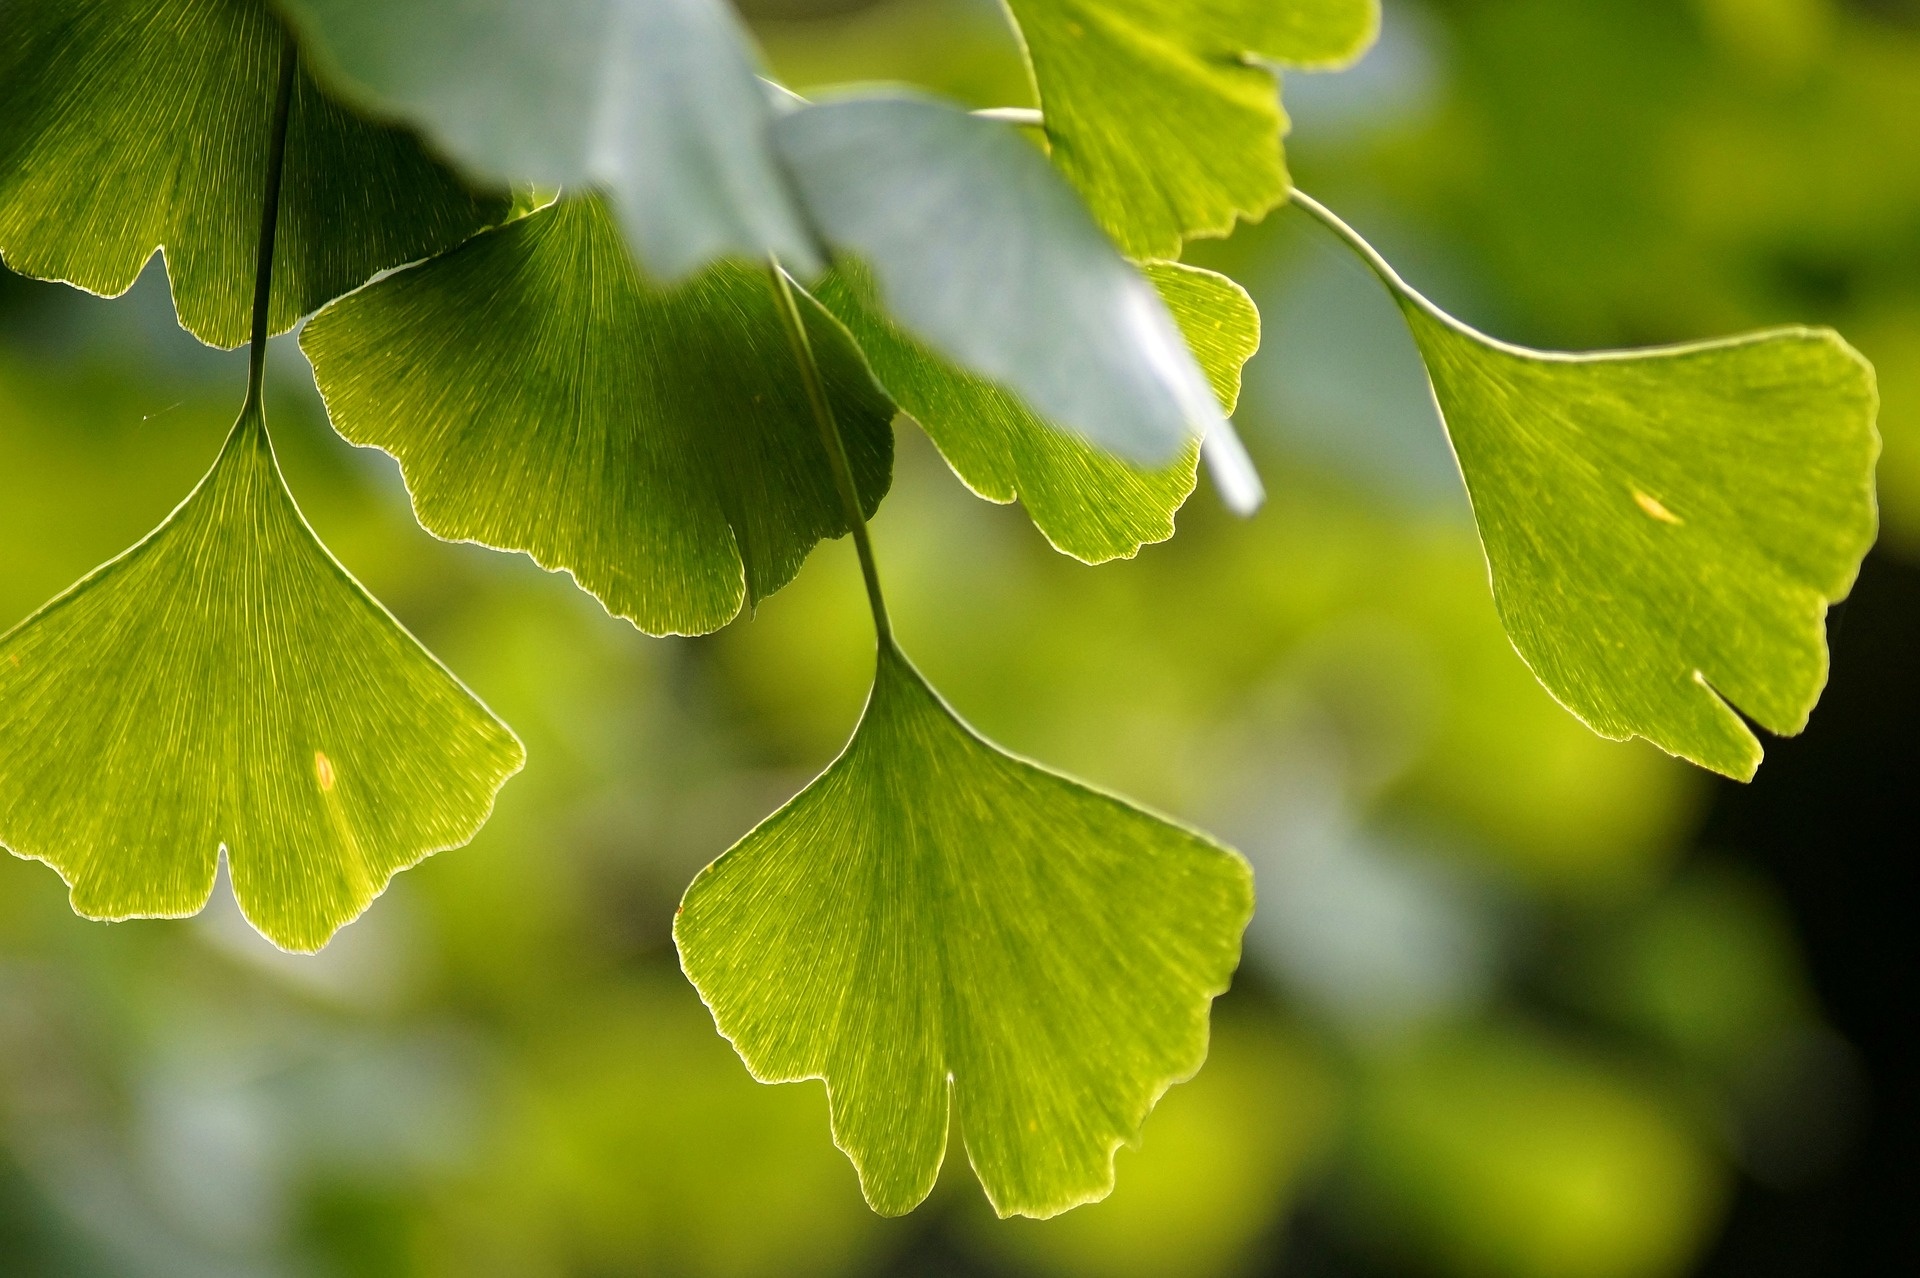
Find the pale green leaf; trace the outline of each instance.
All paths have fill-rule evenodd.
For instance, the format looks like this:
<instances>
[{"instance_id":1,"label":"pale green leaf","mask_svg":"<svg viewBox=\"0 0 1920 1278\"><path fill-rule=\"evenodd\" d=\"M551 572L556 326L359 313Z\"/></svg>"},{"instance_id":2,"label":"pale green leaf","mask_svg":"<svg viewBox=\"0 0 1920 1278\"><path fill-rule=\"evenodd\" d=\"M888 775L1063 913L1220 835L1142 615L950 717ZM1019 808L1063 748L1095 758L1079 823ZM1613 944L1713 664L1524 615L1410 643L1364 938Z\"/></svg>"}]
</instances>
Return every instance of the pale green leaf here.
<instances>
[{"instance_id":1,"label":"pale green leaf","mask_svg":"<svg viewBox=\"0 0 1920 1278\"><path fill-rule=\"evenodd\" d=\"M1166 465L1193 439L1230 432L1215 397L1158 295L1137 270L1114 250L1069 187L1013 126L918 97L854 97L796 110L778 120L774 135L816 223L836 252L870 267L884 310L902 329L959 368L993 382L1054 423L1139 464Z\"/></svg>"},{"instance_id":2,"label":"pale green leaf","mask_svg":"<svg viewBox=\"0 0 1920 1278\"><path fill-rule=\"evenodd\" d=\"M901 332L878 311L869 275L856 263L848 263L823 278L814 294L849 327L888 394L925 429L956 473L975 493L995 502L1021 501L1038 528L1057 549L1091 564L1134 555L1143 544L1165 540L1174 532L1174 515L1193 488L1197 450L1193 446L1170 466L1146 470L1048 425L1013 396L992 383L959 370ZM1238 398L1241 368L1259 346L1259 315L1242 289L1221 275L1173 263L1152 263L1145 268L1204 369L1224 410L1231 413Z\"/></svg>"},{"instance_id":3,"label":"pale green leaf","mask_svg":"<svg viewBox=\"0 0 1920 1278\"><path fill-rule=\"evenodd\" d=\"M421 524L439 536L527 552L545 567L568 570L613 612L652 634L709 632L789 581L817 540L847 532L828 461L764 269L722 264L664 291L644 281L599 197L573 197L476 237L449 254L391 276L338 302L308 324L301 338L336 428L352 442L379 447L399 458ZM893 406L878 389L845 332L817 305L806 303L809 328L867 511L877 508L891 472Z\"/></svg>"},{"instance_id":4,"label":"pale green leaf","mask_svg":"<svg viewBox=\"0 0 1920 1278\"><path fill-rule=\"evenodd\" d=\"M500 180L603 189L649 273L675 280L720 257L777 254L797 269L811 270L817 261L812 239L770 152L766 132L772 109L744 32L724 0L312 0L285 1L342 86L422 126L460 162Z\"/></svg>"},{"instance_id":5,"label":"pale green leaf","mask_svg":"<svg viewBox=\"0 0 1920 1278\"><path fill-rule=\"evenodd\" d=\"M181 324L201 340L219 347L239 346L249 336L260 199L270 144L271 109L284 39L280 24L258 0L7 0L0 48L0 255L12 270L113 296L126 291L156 249L163 249ZM324 94L302 72L293 93L273 276L270 328L274 333L387 268L436 253L501 216L506 199L474 196L404 131L362 120Z\"/></svg>"},{"instance_id":6,"label":"pale green leaf","mask_svg":"<svg viewBox=\"0 0 1920 1278\"><path fill-rule=\"evenodd\" d=\"M1875 533L1876 394L1870 366L1830 330L1787 329L1689 346L1571 356L1524 350L1489 340L1408 296L1401 302L1425 361L1472 500L1502 620L1516 648L1552 694L1596 731L1611 738L1644 737L1670 752L1732 777L1751 777L1762 747L1732 706L1775 734L1801 731L1827 679L1824 613L1848 591Z\"/></svg>"},{"instance_id":7,"label":"pale green leaf","mask_svg":"<svg viewBox=\"0 0 1920 1278\"><path fill-rule=\"evenodd\" d=\"M407 633L318 543L283 484L257 408L249 405L207 477L153 534L73 587L0 640L0 841L18 855L46 861L69 883L75 911L99 919L188 916L206 904L223 848L240 908L256 928L286 950L312 951L367 907L397 871L470 838L486 818L498 788L524 761L513 734Z\"/></svg>"},{"instance_id":8,"label":"pale green leaf","mask_svg":"<svg viewBox=\"0 0 1920 1278\"><path fill-rule=\"evenodd\" d=\"M1368 47L1379 28L1378 0L1006 0L1024 38L1055 161L1081 192L1103 227L1131 257L1176 258L1187 237L1226 234L1238 218L1258 218L1286 198L1288 179L1280 147L1285 125L1273 63L1322 69L1349 63Z\"/></svg>"},{"instance_id":9,"label":"pale green leaf","mask_svg":"<svg viewBox=\"0 0 1920 1278\"><path fill-rule=\"evenodd\" d=\"M1133 1136L1164 1088L1192 1074L1205 1058L1209 1001L1228 986L1252 906L1252 876L1240 857L1201 836L999 750L966 728L891 645L882 645L872 697L851 743L822 776L707 869L689 887L674 929L683 966L752 1072L764 1081L826 1080L834 1141L852 1157L869 1203L889 1215L909 1211L931 1190L947 1147L950 1110L975 1171L999 1213L1048 1216L1110 1191L1114 1149Z\"/></svg>"}]
</instances>

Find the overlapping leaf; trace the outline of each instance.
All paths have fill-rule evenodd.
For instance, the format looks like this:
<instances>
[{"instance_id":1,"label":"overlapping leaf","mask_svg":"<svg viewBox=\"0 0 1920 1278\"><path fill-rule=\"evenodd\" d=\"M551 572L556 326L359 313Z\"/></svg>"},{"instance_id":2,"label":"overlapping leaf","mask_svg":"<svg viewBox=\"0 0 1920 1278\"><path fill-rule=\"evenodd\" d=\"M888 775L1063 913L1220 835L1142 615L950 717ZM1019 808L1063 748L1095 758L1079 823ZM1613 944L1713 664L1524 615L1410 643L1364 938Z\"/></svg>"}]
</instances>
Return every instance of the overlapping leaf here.
<instances>
[{"instance_id":1,"label":"overlapping leaf","mask_svg":"<svg viewBox=\"0 0 1920 1278\"><path fill-rule=\"evenodd\" d=\"M164 249L181 324L208 344L231 348L248 338L261 183L270 144L269 110L285 37L261 0L8 0L0 46L0 256L15 271L115 296L129 287L157 248ZM502 215L504 199L477 198L404 131L363 121L329 98L302 73L292 101L270 317L275 333L380 271L440 251Z\"/></svg>"},{"instance_id":2,"label":"overlapping leaf","mask_svg":"<svg viewBox=\"0 0 1920 1278\"><path fill-rule=\"evenodd\" d=\"M490 811L496 790L524 761L520 743L331 558L307 527L282 482L257 406L250 402L215 465L191 496L150 536L79 583L0 640L0 841L17 854L46 861L69 882L75 911L98 919L194 914L208 899L223 848L240 908L261 932L287 950L314 950L378 896L394 873L471 837Z\"/></svg>"},{"instance_id":3,"label":"overlapping leaf","mask_svg":"<svg viewBox=\"0 0 1920 1278\"><path fill-rule=\"evenodd\" d=\"M546 567L567 569L610 609L652 634L708 632L789 581L816 540L847 532L830 469L764 270L721 264L672 290L644 282L598 197L571 198L477 237L450 254L387 278L333 305L309 324L301 337L336 428L352 442L380 447L399 458L421 523L440 536L528 552ZM876 507L890 480L893 411L838 323L809 302L808 325L867 510Z\"/></svg>"},{"instance_id":4,"label":"overlapping leaf","mask_svg":"<svg viewBox=\"0 0 1920 1278\"><path fill-rule=\"evenodd\" d=\"M977 493L996 502L1021 501L1037 526L1056 548L1092 564L1135 554L1141 545L1171 537L1174 515L1193 487L1197 449L1192 447L1174 463L1156 470L1138 467L1049 426L1007 391L952 366L903 333L880 313L869 276L857 263L847 263L825 277L814 291L819 300L848 326L889 395L927 431L957 474ZM1172 263L1154 263L1145 268L1207 374L1224 411L1231 413L1239 395L1241 367L1259 346L1259 315L1242 289L1221 275Z\"/></svg>"},{"instance_id":5,"label":"overlapping leaf","mask_svg":"<svg viewBox=\"0 0 1920 1278\"><path fill-rule=\"evenodd\" d=\"M835 1141L852 1157L869 1203L890 1215L910 1210L932 1189L954 1120L987 1194L1001 1214L1052 1215L1110 1190L1114 1148L1133 1134L1165 1087L1194 1073L1205 1056L1209 1001L1227 987L1252 906L1252 876L1238 856L1194 833L999 750L964 726L890 644L883 644L869 707L846 750L821 777L701 874L688 890L674 928L683 967L750 1068L763 1081L826 1080Z\"/></svg>"},{"instance_id":6,"label":"overlapping leaf","mask_svg":"<svg viewBox=\"0 0 1920 1278\"><path fill-rule=\"evenodd\" d=\"M1353 60L1371 43L1378 26L1378 0L1006 0L1024 38L1055 161L1083 195L1101 224L1130 257L1177 258L1186 237L1227 233L1237 218L1260 216L1284 200L1289 185L1280 147L1285 125L1271 63L1322 68Z\"/></svg>"},{"instance_id":7,"label":"overlapping leaf","mask_svg":"<svg viewBox=\"0 0 1920 1278\"><path fill-rule=\"evenodd\" d=\"M816 259L811 238L771 155L766 134L771 109L745 38L726 0L309 0L285 1L344 87L425 127L453 156L482 174L552 186L597 187L607 192L645 268L662 279L676 279L729 254L759 260L771 252L808 271Z\"/></svg>"},{"instance_id":8,"label":"overlapping leaf","mask_svg":"<svg viewBox=\"0 0 1920 1278\"><path fill-rule=\"evenodd\" d=\"M869 267L885 310L900 327L953 365L995 383L1049 421L1138 464L1167 465L1195 438L1231 436L1220 406L1161 299L1138 271L1118 255L1067 185L1011 126L920 98L856 97L792 111L775 124L775 139L821 232L837 252ZM1235 494L1258 490L1250 472L1226 478Z\"/></svg>"}]
</instances>

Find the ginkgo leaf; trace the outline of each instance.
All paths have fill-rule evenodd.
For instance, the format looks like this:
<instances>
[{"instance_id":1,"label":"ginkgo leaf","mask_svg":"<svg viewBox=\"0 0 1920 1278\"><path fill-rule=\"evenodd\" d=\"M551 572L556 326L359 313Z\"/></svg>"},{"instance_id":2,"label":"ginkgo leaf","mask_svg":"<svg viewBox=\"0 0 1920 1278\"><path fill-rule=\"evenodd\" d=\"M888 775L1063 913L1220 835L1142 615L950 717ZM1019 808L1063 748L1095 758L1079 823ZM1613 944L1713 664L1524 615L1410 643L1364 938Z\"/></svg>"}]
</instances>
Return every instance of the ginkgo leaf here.
<instances>
[{"instance_id":1,"label":"ginkgo leaf","mask_svg":"<svg viewBox=\"0 0 1920 1278\"><path fill-rule=\"evenodd\" d=\"M312 951L367 907L397 871L469 839L486 819L497 790L525 758L518 740L346 572L316 540L283 484L258 408L251 399L209 474L157 530L0 638L0 841L18 855L45 861L67 880L76 912L97 919L188 916L206 904L224 849L239 906L256 928L286 950Z\"/></svg>"},{"instance_id":2,"label":"ginkgo leaf","mask_svg":"<svg viewBox=\"0 0 1920 1278\"><path fill-rule=\"evenodd\" d=\"M439 536L527 552L545 567L567 570L612 611L652 634L709 632L790 580L816 541L847 532L828 460L764 270L725 263L664 291L645 282L599 197L581 195L482 234L447 255L391 276L336 303L308 324L301 339L337 430L352 442L381 448L399 459L421 524ZM867 511L877 507L891 474L893 409L837 322L809 304L809 328Z\"/></svg>"},{"instance_id":3,"label":"ginkgo leaf","mask_svg":"<svg viewBox=\"0 0 1920 1278\"><path fill-rule=\"evenodd\" d=\"M1572 357L1508 348L1411 302L1405 304L1472 499L1502 620L1517 649L1549 690L1593 729L1614 739L1637 735L1704 766L1744 780L1758 768L1762 747L1730 703L1769 731L1788 735L1802 730L1827 678L1824 613L1847 594L1875 533L1876 396L1870 366L1832 331L1787 329L1698 345Z\"/></svg>"},{"instance_id":4,"label":"ginkgo leaf","mask_svg":"<svg viewBox=\"0 0 1920 1278\"><path fill-rule=\"evenodd\" d=\"M180 323L211 346L236 347L249 336L261 186L272 141L270 111L286 35L261 0L8 0L0 52L0 257L15 271L115 296L129 288L157 249L164 251ZM274 333L383 270L436 253L502 216L507 199L476 196L405 131L361 119L320 91L303 72L297 77L290 111L269 326Z\"/></svg>"},{"instance_id":5,"label":"ginkgo leaf","mask_svg":"<svg viewBox=\"0 0 1920 1278\"><path fill-rule=\"evenodd\" d=\"M1790 328L1683 346L1577 354L1535 351L1496 341L1448 316L1407 285L1351 228L1310 198L1295 193L1300 206L1349 242L1393 293L1420 349L1472 503L1503 625L1519 653L1550 693L1591 728L1609 738L1643 737L1671 753L1738 779L1751 778L1763 756L1760 744L1735 708L1773 733L1802 730L1827 678L1824 614L1847 593L1876 534L1877 395L1872 367L1831 330Z\"/></svg>"},{"instance_id":6,"label":"ginkgo leaf","mask_svg":"<svg viewBox=\"0 0 1920 1278\"><path fill-rule=\"evenodd\" d=\"M925 429L958 476L979 495L996 502L1021 501L1038 528L1057 549L1091 564L1134 555L1143 544L1165 540L1174 532L1174 515L1193 488L1197 449L1192 447L1172 464L1158 469L1141 468L1048 425L1006 390L952 366L903 333L879 312L870 278L860 264L851 261L822 278L813 294L848 326L888 394ZM1241 368L1259 346L1259 315L1243 289L1222 275L1173 263L1151 263L1144 268L1203 367L1224 410L1231 413L1238 399Z\"/></svg>"},{"instance_id":7,"label":"ginkgo leaf","mask_svg":"<svg viewBox=\"0 0 1920 1278\"><path fill-rule=\"evenodd\" d=\"M759 260L771 252L808 273L817 265L817 251L770 150L766 133L772 108L744 33L726 0L314 0L284 0L297 23L324 57L342 88L421 125L458 161L498 179L605 190L648 273L671 281L729 254Z\"/></svg>"},{"instance_id":8,"label":"ginkgo leaf","mask_svg":"<svg viewBox=\"0 0 1920 1278\"><path fill-rule=\"evenodd\" d=\"M883 308L897 325L957 367L993 382L1057 425L1138 464L1167 465L1195 438L1230 438L1230 426L1166 307L1144 276L1114 250L1070 188L1013 126L919 97L855 97L794 110L778 119L774 136L818 228L837 253L869 267ZM1249 477L1225 477L1236 491L1258 481Z\"/></svg>"},{"instance_id":9,"label":"ginkgo leaf","mask_svg":"<svg viewBox=\"0 0 1920 1278\"><path fill-rule=\"evenodd\" d=\"M1226 234L1238 218L1257 218L1284 200L1289 185L1280 145L1285 126L1273 64L1326 69L1352 61L1366 49L1379 29L1378 0L1006 0L1024 39L1055 162L1080 191L1103 227L1131 257L1176 258L1186 237Z\"/></svg>"},{"instance_id":10,"label":"ginkgo leaf","mask_svg":"<svg viewBox=\"0 0 1920 1278\"><path fill-rule=\"evenodd\" d=\"M1132 1137L1165 1087L1192 1075L1205 1058L1209 1001L1227 988L1252 908L1252 876L1240 857L1202 836L1000 750L965 726L890 644L882 643L873 694L851 742L824 774L694 879L674 923L681 964L754 1075L764 1081L826 1080L834 1140L853 1160L869 1203L888 1215L912 1210L932 1188L947 1146L950 1111L976 1173L999 1213L1049 1216L1110 1191L1114 1149Z\"/></svg>"}]
</instances>

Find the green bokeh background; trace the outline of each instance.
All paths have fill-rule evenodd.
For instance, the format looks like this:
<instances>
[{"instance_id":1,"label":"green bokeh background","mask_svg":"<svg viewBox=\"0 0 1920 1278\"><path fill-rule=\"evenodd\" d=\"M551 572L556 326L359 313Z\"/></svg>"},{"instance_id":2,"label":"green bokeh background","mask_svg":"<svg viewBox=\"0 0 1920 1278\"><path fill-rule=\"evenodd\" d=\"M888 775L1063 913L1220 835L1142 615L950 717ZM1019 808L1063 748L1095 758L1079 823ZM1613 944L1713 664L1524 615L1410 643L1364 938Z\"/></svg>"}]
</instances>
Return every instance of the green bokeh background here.
<instances>
[{"instance_id":1,"label":"green bokeh background","mask_svg":"<svg viewBox=\"0 0 1920 1278\"><path fill-rule=\"evenodd\" d=\"M831 543L754 616L704 640L648 640L524 558L436 542L412 524L393 463L332 436L292 340L273 344L269 415L293 490L335 554L523 735L530 761L477 841L414 869L316 959L281 955L246 929L223 886L198 920L100 925L76 920L45 867L0 858L0 1275L1036 1275L1179 1278L1258 1273L1644 1278L1689 1273L1712 1248L1740 1185L1791 1192L1835 1174L1859 1125L1857 1056L1822 1018L1780 890L1733 849L1700 844L1708 781L1649 747L1593 738L1534 684L1499 630L1463 498L1407 336L1365 272L1303 217L1286 210L1189 255L1244 282L1266 318L1237 419L1272 494L1256 520L1232 521L1203 488L1173 542L1094 570L1052 552L1019 512L972 499L909 425L875 535L899 633L935 686L996 741L1217 831L1254 861L1262 899L1206 1071L1166 1096L1108 1202L1044 1223L993 1220L956 1151L932 1202L904 1221L873 1217L828 1135L819 1085L753 1085L676 969L668 929L687 879L830 760L855 720L871 669L870 633L850 547ZM1440 304L1506 339L1569 348L1680 340L1792 320L1835 324L1877 364L1883 388L1885 538L1895 554L1920 547L1920 12L1891 0L1461 0L1388 4L1383 42L1350 73L1288 77L1297 181L1348 216ZM178 331L155 268L118 303L0 276L0 616L8 625L160 521L211 461L240 401L245 356L208 352ZM906 80L985 106L1026 100L1010 35L995 8L974 0L749 5L771 62L797 88L853 79Z\"/></svg>"}]
</instances>

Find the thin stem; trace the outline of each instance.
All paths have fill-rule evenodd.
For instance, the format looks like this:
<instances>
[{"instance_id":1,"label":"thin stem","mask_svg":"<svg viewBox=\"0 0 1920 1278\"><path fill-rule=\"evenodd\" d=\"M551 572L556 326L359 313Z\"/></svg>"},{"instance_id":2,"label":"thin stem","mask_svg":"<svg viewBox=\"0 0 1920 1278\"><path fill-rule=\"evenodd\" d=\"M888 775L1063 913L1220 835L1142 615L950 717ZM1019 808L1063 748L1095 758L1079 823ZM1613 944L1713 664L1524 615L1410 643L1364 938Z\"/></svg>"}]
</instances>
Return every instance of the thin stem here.
<instances>
[{"instance_id":1,"label":"thin stem","mask_svg":"<svg viewBox=\"0 0 1920 1278\"><path fill-rule=\"evenodd\" d=\"M771 286L822 440L857 551L879 645L883 648L891 646L892 634L868 530L844 441L835 419L794 292L777 258L770 257L768 270Z\"/></svg>"},{"instance_id":2,"label":"thin stem","mask_svg":"<svg viewBox=\"0 0 1920 1278\"><path fill-rule=\"evenodd\" d=\"M1524 358L1556 362L1585 362L1605 358L1633 358L1634 352L1561 352L1537 350L1501 340L1479 330L1443 310L1402 278L1380 253L1342 219L1304 192L1294 189L1290 195L1291 202L1332 232L1357 255L1403 307L1411 306L1446 328L1489 347Z\"/></svg>"},{"instance_id":3,"label":"thin stem","mask_svg":"<svg viewBox=\"0 0 1920 1278\"><path fill-rule=\"evenodd\" d=\"M1446 326L1483 340L1491 340L1441 310L1417 290L1410 286L1372 245L1342 219L1314 198L1296 188L1289 194L1291 202L1332 232L1348 246L1395 297L1415 306Z\"/></svg>"},{"instance_id":4,"label":"thin stem","mask_svg":"<svg viewBox=\"0 0 1920 1278\"><path fill-rule=\"evenodd\" d=\"M1346 222L1305 192L1295 188L1290 192L1290 201L1331 231L1348 245L1392 292L1408 294L1413 292L1378 252Z\"/></svg>"},{"instance_id":5,"label":"thin stem","mask_svg":"<svg viewBox=\"0 0 1920 1278\"><path fill-rule=\"evenodd\" d=\"M253 302L249 370L246 402L243 412L260 408L268 334L273 262L285 155L287 130L298 55L291 31L283 39L278 82L271 121L269 149L256 262L256 278Z\"/></svg>"}]
</instances>

